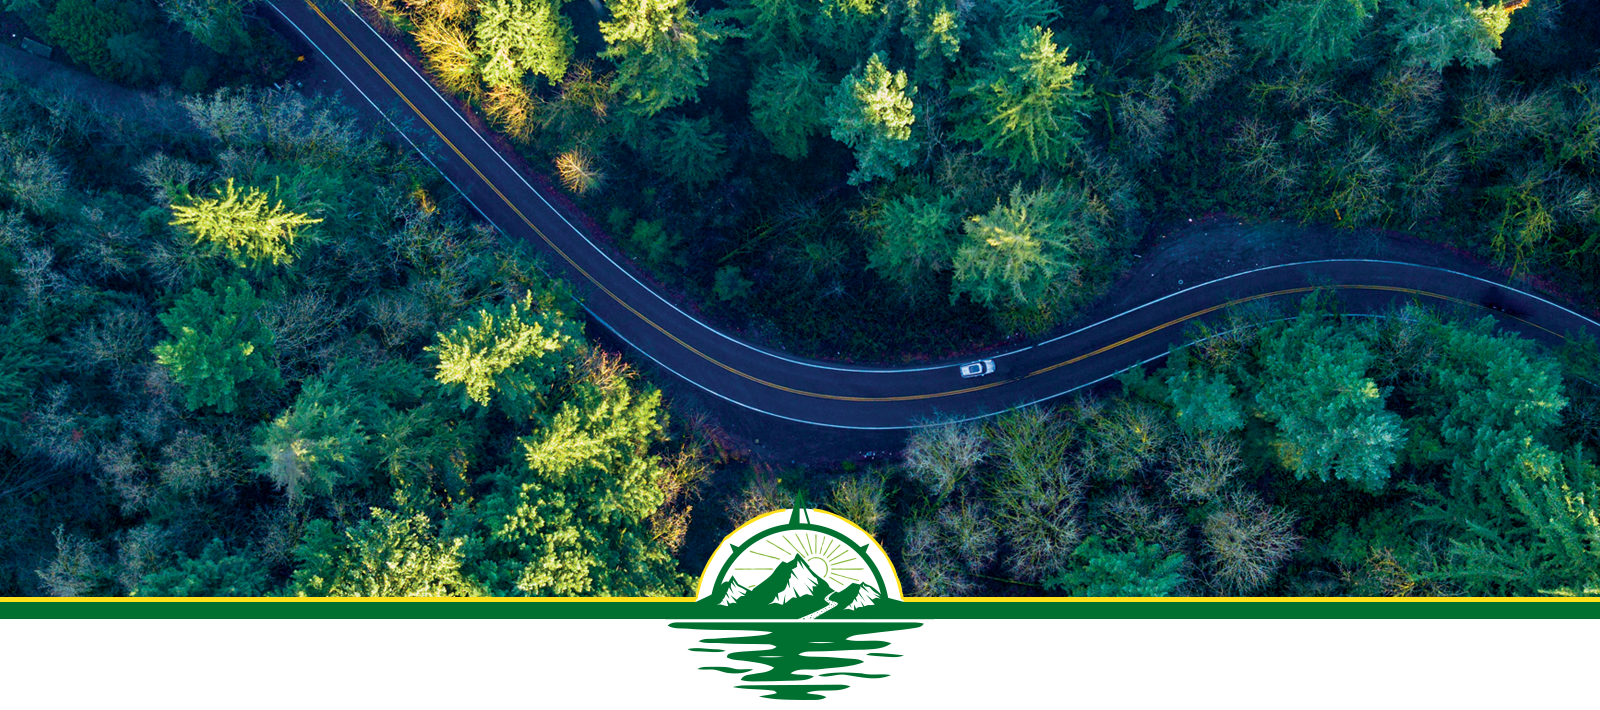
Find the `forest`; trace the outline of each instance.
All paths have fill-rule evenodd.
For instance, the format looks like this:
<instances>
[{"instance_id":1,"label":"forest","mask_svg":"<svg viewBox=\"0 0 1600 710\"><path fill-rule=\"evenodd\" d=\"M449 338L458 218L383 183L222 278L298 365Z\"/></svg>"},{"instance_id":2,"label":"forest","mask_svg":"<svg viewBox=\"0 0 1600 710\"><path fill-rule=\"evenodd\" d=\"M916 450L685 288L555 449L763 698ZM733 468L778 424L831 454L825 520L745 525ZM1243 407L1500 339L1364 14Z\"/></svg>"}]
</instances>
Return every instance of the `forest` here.
<instances>
[{"instance_id":1,"label":"forest","mask_svg":"<svg viewBox=\"0 0 1600 710\"><path fill-rule=\"evenodd\" d=\"M287 88L295 53L253 6L233 0L7 0L0 18L58 50L60 60L157 99L145 120L109 115L14 80L0 87L0 595L684 595L720 535L798 495L858 522L885 543L911 595L1568 595L1600 593L1600 354L1581 336L1552 351L1473 311L1404 305L1380 316L1346 316L1328 293L1291 306L1236 308L1192 329L1164 362L1068 401L968 423L925 422L893 463L776 464L747 458L696 411L674 409L639 365L590 341L578 305L532 251L485 225L425 161L381 139L338 103ZM363 0L358 9L416 54L435 82L481 115L534 167L546 170L640 268L740 337L799 354L875 363L911 362L1059 329L1100 298L1159 224L1209 213L1404 232L1457 249L1594 307L1600 236L1600 19L1556 0L1286 0L1054 2L1050 0L632 0Z\"/></svg>"},{"instance_id":2,"label":"forest","mask_svg":"<svg viewBox=\"0 0 1600 710\"><path fill-rule=\"evenodd\" d=\"M692 436L674 435L659 393L617 356L589 345L570 295L540 272L538 260L466 214L443 180L419 159L376 140L329 103L280 90L228 90L182 97L158 110L187 114L195 131L164 135L15 84L0 93L0 151L6 208L0 219L0 301L6 346L0 358L0 594L184 596L289 594L374 596L680 594L687 583L671 553L681 544L690 508L685 497L707 470Z\"/></svg>"},{"instance_id":3,"label":"forest","mask_svg":"<svg viewBox=\"0 0 1600 710\"><path fill-rule=\"evenodd\" d=\"M374 22L412 45L439 85L473 105L535 165L547 166L637 262L743 336L789 352L875 362L924 360L968 345L1050 332L1106 291L1152 228L1181 217L1218 213L1399 230L1442 242L1594 300L1600 157L1600 19L1560 0L1485 3L1478 0L1081 0L804 0L653 1L598 4L544 0L361 0Z\"/></svg>"},{"instance_id":4,"label":"forest","mask_svg":"<svg viewBox=\"0 0 1600 710\"><path fill-rule=\"evenodd\" d=\"M1021 409L984 421L928 426L910 436L901 466L835 482L829 504L897 540L902 573L921 594L1132 596L1499 596L1600 594L1600 473L1594 452L1600 444L1600 352L1591 338L1553 352L1496 328L1492 317L1443 312L1410 303L1378 316L1339 316L1337 300L1323 292L1288 313L1268 306L1233 310L1217 324L1194 327L1159 369L1125 372L1118 392L1078 397L1062 407ZM792 493L773 480L753 479L741 504L753 509L789 500Z\"/></svg>"}]
</instances>

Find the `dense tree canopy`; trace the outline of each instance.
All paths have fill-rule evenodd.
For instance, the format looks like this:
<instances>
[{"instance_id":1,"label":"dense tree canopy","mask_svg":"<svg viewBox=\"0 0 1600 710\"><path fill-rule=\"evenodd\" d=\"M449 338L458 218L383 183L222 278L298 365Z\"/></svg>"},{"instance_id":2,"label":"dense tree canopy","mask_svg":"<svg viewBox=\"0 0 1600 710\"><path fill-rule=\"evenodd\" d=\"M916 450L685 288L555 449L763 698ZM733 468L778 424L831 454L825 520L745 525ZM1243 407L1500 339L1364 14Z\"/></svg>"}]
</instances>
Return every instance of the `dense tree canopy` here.
<instances>
[{"instance_id":1,"label":"dense tree canopy","mask_svg":"<svg viewBox=\"0 0 1600 710\"><path fill-rule=\"evenodd\" d=\"M349 393L332 391L322 379L305 384L291 407L273 421L258 428L256 450L264 460L258 471L278 486L292 500L297 501L309 495L331 495L335 485L366 470L368 465L366 428L340 400Z\"/></svg>"},{"instance_id":2,"label":"dense tree canopy","mask_svg":"<svg viewBox=\"0 0 1600 710\"><path fill-rule=\"evenodd\" d=\"M369 518L340 531L327 521L319 520L311 524L295 553L298 563L290 588L296 596L435 597L478 596L478 589L460 571L459 549L462 541L442 541L435 538L428 517L419 513L408 517L380 508L373 508Z\"/></svg>"},{"instance_id":3,"label":"dense tree canopy","mask_svg":"<svg viewBox=\"0 0 1600 710\"><path fill-rule=\"evenodd\" d=\"M229 554L221 539L213 539L201 552L200 556L192 559L184 558L172 567L155 572L142 578L130 595L153 597L245 597L262 596L271 591L269 576L259 560L246 555Z\"/></svg>"},{"instance_id":4,"label":"dense tree canopy","mask_svg":"<svg viewBox=\"0 0 1600 710\"><path fill-rule=\"evenodd\" d=\"M739 452L720 449L715 487L686 432L717 430L696 414L668 419L662 398L618 359L585 342L573 302L519 247L501 242L430 169L378 142L333 108L279 86L295 55L245 4L227 0L6 0L6 9L65 62L152 94L151 104L93 111L36 87L0 86L0 449L0 592L19 594L257 595L683 594L706 546L734 523L805 495L859 519L888 545L915 594L1600 594L1596 376L1468 314L1411 307L1355 320L1327 301L1296 317L1240 310L1206 314L1156 373L1127 373L1122 395L1075 396L989 420L930 426L910 437L903 463L740 473ZM1600 90L1593 30L1572 4L1438 0L1121 1L1074 12L1042 0L613 1L604 8L552 0L362 0L367 19L411 34L432 77L492 123L530 165L553 167L580 210L603 219L617 247L701 307L791 351L864 360L947 354L1061 326L1188 217L1238 214L1252 238L1305 221L1408 231L1542 277L1592 302L1600 259ZM1184 244L1218 250L1213 222Z\"/></svg>"},{"instance_id":5,"label":"dense tree canopy","mask_svg":"<svg viewBox=\"0 0 1600 710\"><path fill-rule=\"evenodd\" d=\"M646 451L659 430L660 400L658 392L636 393L625 387L604 387L584 384L577 387L575 398L564 402L551 421L520 440L524 461L491 474L492 489L471 512L452 518L448 530L466 540L462 550L467 570L496 594L549 595L652 596L677 593L685 583L672 558L651 539L648 519L664 500L656 479L662 475Z\"/></svg>"},{"instance_id":6,"label":"dense tree canopy","mask_svg":"<svg viewBox=\"0 0 1600 710\"><path fill-rule=\"evenodd\" d=\"M75 60L104 75L117 76L123 71L109 47L109 43L115 38L127 36L136 30L138 5L122 0L60 0L48 19L52 41L57 43Z\"/></svg>"},{"instance_id":7,"label":"dense tree canopy","mask_svg":"<svg viewBox=\"0 0 1600 710\"><path fill-rule=\"evenodd\" d=\"M1164 555L1158 545L1134 542L1127 551L1109 549L1102 537L1090 536L1074 552L1074 558L1083 565L1046 582L1045 586L1073 596L1108 597L1168 597L1179 588L1183 580L1181 572L1184 562L1181 554Z\"/></svg>"},{"instance_id":8,"label":"dense tree canopy","mask_svg":"<svg viewBox=\"0 0 1600 710\"><path fill-rule=\"evenodd\" d=\"M4 0L0 5L31 32L36 40L59 50L52 58L70 61L104 79L128 86L150 88L164 83L186 93L224 86L280 81L295 57L283 39L261 22L247 3L236 0Z\"/></svg>"},{"instance_id":9,"label":"dense tree canopy","mask_svg":"<svg viewBox=\"0 0 1600 710\"><path fill-rule=\"evenodd\" d=\"M1502 35L1510 24L1510 12L1502 2L1487 6L1461 0L1400 0L1389 5L1394 17L1385 24L1386 31L1396 37L1398 50L1407 63L1424 65L1437 71L1454 62L1464 67L1486 66L1499 61L1494 52L1501 47Z\"/></svg>"},{"instance_id":10,"label":"dense tree canopy","mask_svg":"<svg viewBox=\"0 0 1600 710\"><path fill-rule=\"evenodd\" d=\"M1293 595L1586 594L1600 593L1600 528L1595 525L1600 478L1592 451L1569 440L1573 421L1593 421L1593 412L1572 417L1558 359L1528 340L1496 330L1493 319L1462 321L1412 305L1355 319L1334 316L1335 300L1308 299L1295 319L1264 309L1234 311L1191 331L1153 376L1136 367L1123 375L1120 397L1081 397L1051 409L1022 409L983 422L933 426L910 437L905 454L904 486L890 497L912 516L899 524L905 537L901 574L919 594L1053 593L1085 595L1289 594ZM1205 399L1223 400L1233 416L1202 418ZM1568 362L1593 362L1593 352L1576 345ZM1337 476L1354 485L1328 485Z\"/></svg>"},{"instance_id":11,"label":"dense tree canopy","mask_svg":"<svg viewBox=\"0 0 1600 710\"><path fill-rule=\"evenodd\" d=\"M710 119L705 117L698 119L677 118L667 124L665 133L655 147L662 172L687 185L703 186L720 178L726 170L726 162L722 159L726 149L726 141L722 133L712 129Z\"/></svg>"},{"instance_id":12,"label":"dense tree canopy","mask_svg":"<svg viewBox=\"0 0 1600 710\"><path fill-rule=\"evenodd\" d=\"M0 146L26 146L34 135L79 154L49 210L33 210L11 190L0 196L0 408L0 594L272 595L684 594L687 587L672 553L684 544L696 482L705 473L697 448L674 443L657 393L638 385L621 360L590 345L566 314L578 307L525 251L468 219L469 209L437 174L370 137L329 104L286 91L225 91L163 105L205 129L178 139L18 87L0 85ZM285 236L310 219L247 187L266 182L319 211L318 240ZM214 178L216 193L196 200L187 190Z\"/></svg>"},{"instance_id":13,"label":"dense tree canopy","mask_svg":"<svg viewBox=\"0 0 1600 710\"><path fill-rule=\"evenodd\" d=\"M202 44L216 52L223 53L250 42L250 38L246 28L245 11L248 4L242 0L171 0L163 4L162 8L169 18Z\"/></svg>"},{"instance_id":14,"label":"dense tree canopy","mask_svg":"<svg viewBox=\"0 0 1600 710\"><path fill-rule=\"evenodd\" d=\"M752 54L765 57L794 56L802 50L817 9L812 3L799 3L786 0L734 0L730 5L729 15L746 28L748 45Z\"/></svg>"},{"instance_id":15,"label":"dense tree canopy","mask_svg":"<svg viewBox=\"0 0 1600 710\"><path fill-rule=\"evenodd\" d=\"M1284 58L1307 65L1319 65L1346 61L1354 52L1356 43L1371 23L1378 0L1279 0L1249 28L1250 32L1246 34L1247 41L1276 58Z\"/></svg>"},{"instance_id":16,"label":"dense tree canopy","mask_svg":"<svg viewBox=\"0 0 1600 710\"><path fill-rule=\"evenodd\" d=\"M1193 433L1219 433L1241 429L1245 424L1241 410L1234 398L1235 388L1221 373L1210 373L1192 370L1181 364L1174 368L1178 371L1166 379L1165 384L1169 387L1175 421L1185 431ZM1186 350L1173 357L1177 360L1187 355Z\"/></svg>"},{"instance_id":17,"label":"dense tree canopy","mask_svg":"<svg viewBox=\"0 0 1600 710\"><path fill-rule=\"evenodd\" d=\"M1274 423L1281 438L1278 450L1286 466L1302 477L1339 478L1374 491L1385 484L1399 449L1404 445L1406 433L1399 416L1385 410L1385 393L1366 374L1371 367L1371 356L1364 344L1338 336L1334 328L1313 316L1300 319L1280 334L1273 334L1262 348L1262 384L1256 398L1264 414Z\"/></svg>"}]
</instances>

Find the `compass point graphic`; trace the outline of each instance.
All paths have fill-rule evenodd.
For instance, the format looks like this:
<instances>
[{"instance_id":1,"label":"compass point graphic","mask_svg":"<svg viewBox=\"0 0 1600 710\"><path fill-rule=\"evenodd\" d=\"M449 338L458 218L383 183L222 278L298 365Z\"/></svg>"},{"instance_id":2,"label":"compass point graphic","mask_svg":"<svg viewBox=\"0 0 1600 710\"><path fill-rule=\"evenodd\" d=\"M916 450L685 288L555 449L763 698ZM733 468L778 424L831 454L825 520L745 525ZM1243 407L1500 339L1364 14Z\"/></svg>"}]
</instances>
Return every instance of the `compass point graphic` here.
<instances>
[{"instance_id":1,"label":"compass point graphic","mask_svg":"<svg viewBox=\"0 0 1600 710\"><path fill-rule=\"evenodd\" d=\"M720 609L713 615L741 618L839 619L844 618L886 618L901 599L901 585L886 554L872 537L844 518L821 510L794 508L757 517L728 536L710 560L702 577L697 596L700 604Z\"/></svg>"}]
</instances>

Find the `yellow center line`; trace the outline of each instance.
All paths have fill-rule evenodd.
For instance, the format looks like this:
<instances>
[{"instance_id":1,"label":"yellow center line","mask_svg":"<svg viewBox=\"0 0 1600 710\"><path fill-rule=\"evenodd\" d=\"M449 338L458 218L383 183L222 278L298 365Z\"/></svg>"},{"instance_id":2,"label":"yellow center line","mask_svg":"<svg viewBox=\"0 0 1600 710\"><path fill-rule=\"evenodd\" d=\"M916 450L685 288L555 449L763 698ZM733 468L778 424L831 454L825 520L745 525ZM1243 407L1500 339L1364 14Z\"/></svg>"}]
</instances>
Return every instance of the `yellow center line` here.
<instances>
[{"instance_id":1,"label":"yellow center line","mask_svg":"<svg viewBox=\"0 0 1600 710\"><path fill-rule=\"evenodd\" d=\"M1177 324L1235 305L1276 296L1313 291L1322 288L1380 290L1409 293L1482 308L1477 304L1450 297L1418 290L1395 287L1346 285L1336 286L1312 286L1289 289L1248 297L1213 306L1170 321L1096 350L1043 368L1018 377L960 389L926 394L884 397L864 397L822 394L795 389L752 376L707 355L679 338L638 311L584 269L541 230L485 175L453 143L342 31L312 0L306 0L307 4L434 133L466 165L551 249L596 287L629 312L687 350L707 361L739 377L774 389L806 397L853 402L888 402L911 401L956 396L1016 383L1109 351ZM1561 337L1549 330L1507 314L1514 319Z\"/></svg>"}]
</instances>

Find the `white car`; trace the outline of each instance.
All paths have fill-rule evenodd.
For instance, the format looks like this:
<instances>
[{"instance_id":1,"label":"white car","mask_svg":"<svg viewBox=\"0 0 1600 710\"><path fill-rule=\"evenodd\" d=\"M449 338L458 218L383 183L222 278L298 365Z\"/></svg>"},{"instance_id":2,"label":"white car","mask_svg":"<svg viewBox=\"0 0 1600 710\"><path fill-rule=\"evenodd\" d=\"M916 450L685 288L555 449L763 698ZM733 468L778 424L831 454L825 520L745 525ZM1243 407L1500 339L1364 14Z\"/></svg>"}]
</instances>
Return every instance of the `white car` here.
<instances>
[{"instance_id":1,"label":"white car","mask_svg":"<svg viewBox=\"0 0 1600 710\"><path fill-rule=\"evenodd\" d=\"M993 373L997 367L992 359L986 359L966 364L960 367L961 377L966 378L979 377Z\"/></svg>"}]
</instances>

